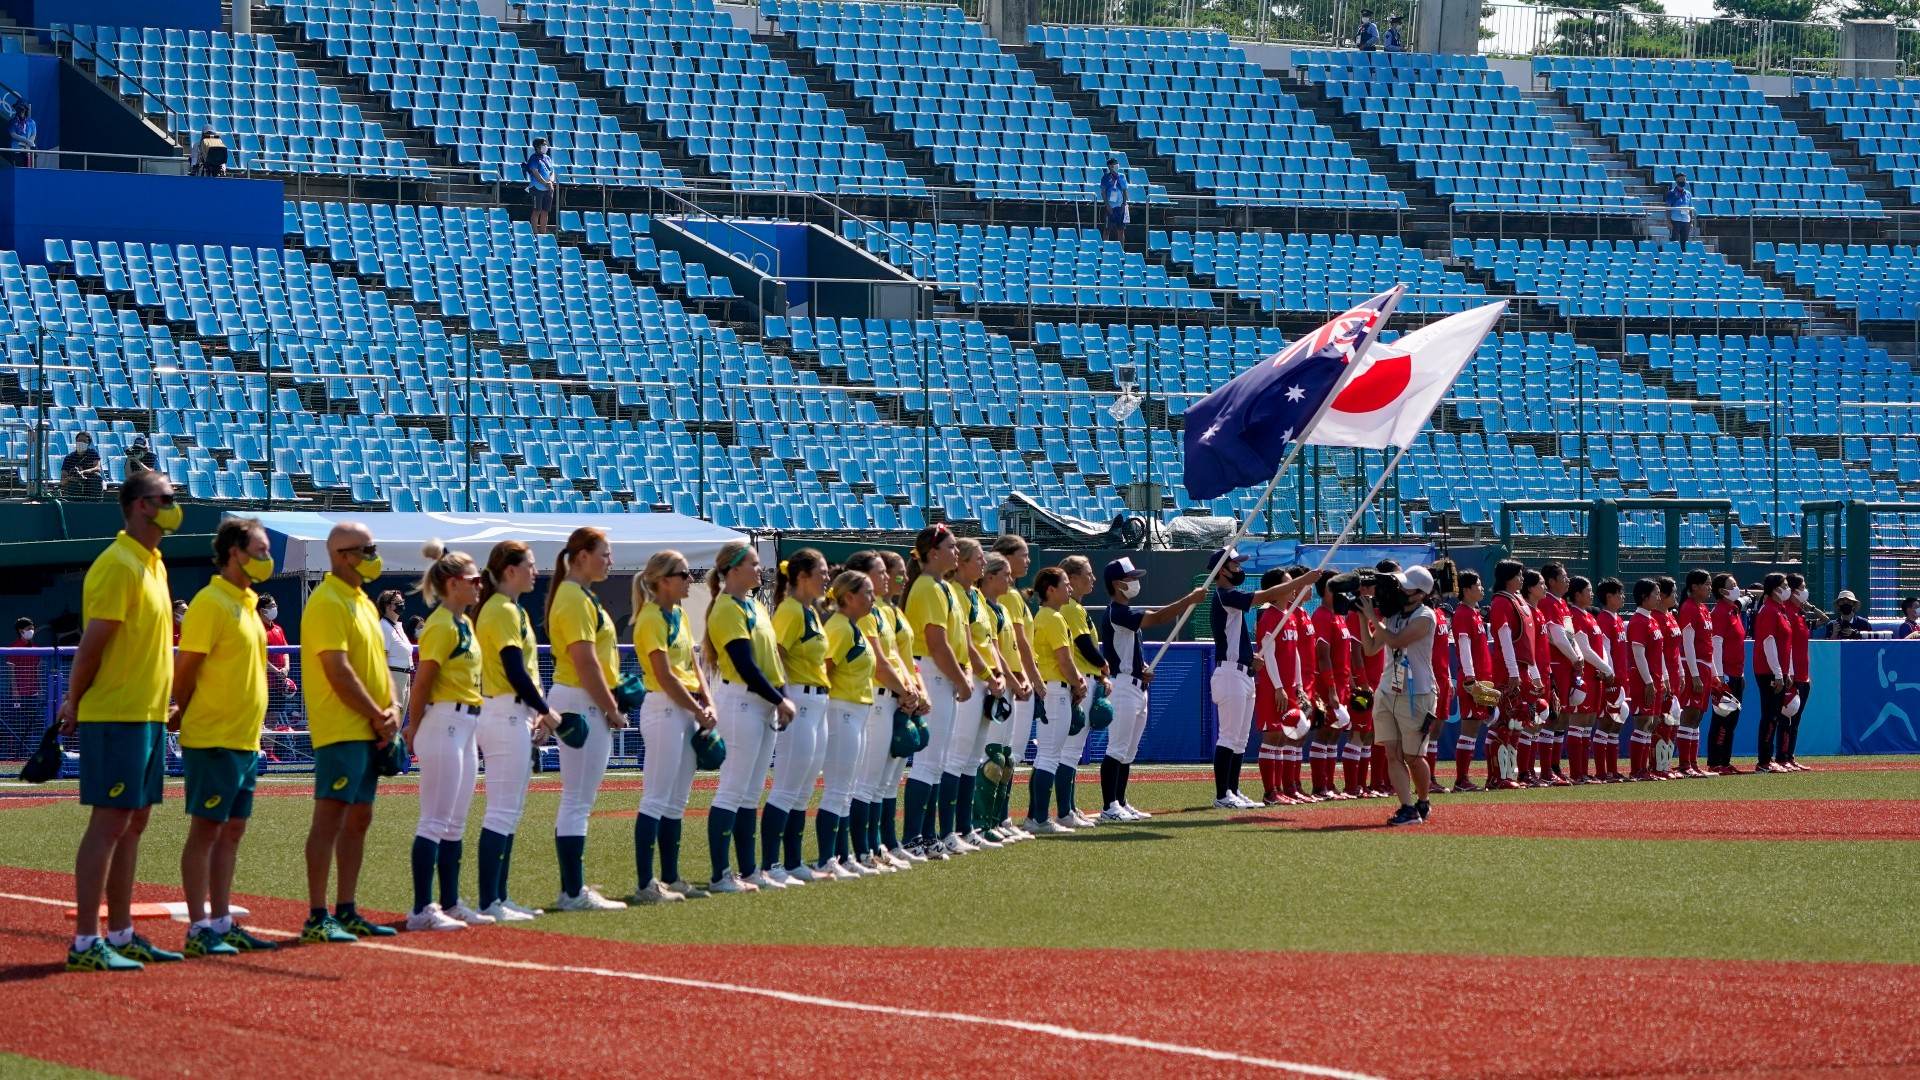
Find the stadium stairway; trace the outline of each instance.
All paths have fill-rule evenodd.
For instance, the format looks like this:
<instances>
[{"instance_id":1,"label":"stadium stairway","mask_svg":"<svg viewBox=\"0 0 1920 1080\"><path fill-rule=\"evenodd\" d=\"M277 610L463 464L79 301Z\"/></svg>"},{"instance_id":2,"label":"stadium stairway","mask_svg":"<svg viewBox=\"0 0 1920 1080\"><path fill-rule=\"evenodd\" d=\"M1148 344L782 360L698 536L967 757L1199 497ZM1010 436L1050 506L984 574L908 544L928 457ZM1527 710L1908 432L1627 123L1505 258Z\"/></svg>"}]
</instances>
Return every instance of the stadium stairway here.
<instances>
[{"instance_id":1,"label":"stadium stairway","mask_svg":"<svg viewBox=\"0 0 1920 1080\"><path fill-rule=\"evenodd\" d=\"M281 8L261 4L253 7L254 32L269 34L280 48L292 55L323 84L335 87L343 102L357 106L362 116L378 126L443 177L433 200L458 205L492 205L495 201L493 188L471 176L460 180L453 151L437 143L432 134L414 123L406 114L394 107L391 97L373 90L364 76L349 72L344 61L330 56L321 44L308 38L304 30L291 24Z\"/></svg>"},{"instance_id":2,"label":"stadium stairway","mask_svg":"<svg viewBox=\"0 0 1920 1080\"><path fill-rule=\"evenodd\" d=\"M164 123L165 113L157 117L141 109L138 97L127 97L119 91L117 69L113 72L104 72L98 57L90 56L84 47L76 49L74 40L63 36L52 45L50 51L68 62L66 66L94 85L102 95L116 103L153 136L184 157L187 153L187 147L193 140L194 133L174 132ZM18 38L26 43L27 51L38 51L50 49L38 34L18 33ZM18 24L7 18L5 26L18 29ZM70 110L80 103L76 101L67 105Z\"/></svg>"},{"instance_id":3,"label":"stadium stairway","mask_svg":"<svg viewBox=\"0 0 1920 1080\"><path fill-rule=\"evenodd\" d=\"M1567 135L1575 145L1584 149L1588 157L1598 163L1632 195L1642 200L1646 211L1632 221L1635 235L1645 238L1657 238L1659 233L1653 224L1663 208L1662 193L1612 143L1601 136L1555 94L1545 91L1523 90L1522 95L1541 114L1549 119L1555 128Z\"/></svg>"},{"instance_id":4,"label":"stadium stairway","mask_svg":"<svg viewBox=\"0 0 1920 1080\"><path fill-rule=\"evenodd\" d=\"M1411 167L1406 164L1373 133L1362 128L1357 118L1343 111L1339 103L1332 100L1321 86L1309 82L1300 69L1268 69L1267 74L1285 85L1301 106L1309 111L1338 138L1349 145L1356 155L1366 160L1373 171L1386 178L1388 185L1406 198L1411 210L1401 218L1401 233L1409 243L1423 245L1442 244L1453 234L1449 202L1435 193L1431 185L1416 178Z\"/></svg>"}]
</instances>

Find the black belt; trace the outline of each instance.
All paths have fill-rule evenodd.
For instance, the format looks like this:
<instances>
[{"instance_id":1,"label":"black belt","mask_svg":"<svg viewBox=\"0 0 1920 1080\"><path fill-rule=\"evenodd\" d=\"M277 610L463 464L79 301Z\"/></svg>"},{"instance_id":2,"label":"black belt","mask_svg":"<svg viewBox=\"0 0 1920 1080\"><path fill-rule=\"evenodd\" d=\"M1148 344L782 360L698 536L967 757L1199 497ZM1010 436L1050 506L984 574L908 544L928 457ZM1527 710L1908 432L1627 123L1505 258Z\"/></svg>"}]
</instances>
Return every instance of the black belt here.
<instances>
[{"instance_id":1,"label":"black belt","mask_svg":"<svg viewBox=\"0 0 1920 1080\"><path fill-rule=\"evenodd\" d=\"M413 669L409 667L396 667L389 665L389 671L406 674L413 675Z\"/></svg>"},{"instance_id":2,"label":"black belt","mask_svg":"<svg viewBox=\"0 0 1920 1080\"><path fill-rule=\"evenodd\" d=\"M824 696L830 694L830 688L817 686L809 684L797 684L787 688L802 694Z\"/></svg>"},{"instance_id":3,"label":"black belt","mask_svg":"<svg viewBox=\"0 0 1920 1080\"><path fill-rule=\"evenodd\" d=\"M449 706L461 713L472 716L479 716L481 712L481 707L470 705L460 702L435 702L431 704Z\"/></svg>"}]
</instances>

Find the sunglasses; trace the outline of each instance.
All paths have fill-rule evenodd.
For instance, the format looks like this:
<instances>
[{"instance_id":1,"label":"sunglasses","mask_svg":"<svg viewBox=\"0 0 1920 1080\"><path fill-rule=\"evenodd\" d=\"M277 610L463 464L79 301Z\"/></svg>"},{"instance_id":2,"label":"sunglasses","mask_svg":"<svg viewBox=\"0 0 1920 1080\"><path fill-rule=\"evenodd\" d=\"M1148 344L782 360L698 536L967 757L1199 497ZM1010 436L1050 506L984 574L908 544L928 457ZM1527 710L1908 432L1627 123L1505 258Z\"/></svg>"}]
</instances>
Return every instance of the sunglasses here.
<instances>
[{"instance_id":1,"label":"sunglasses","mask_svg":"<svg viewBox=\"0 0 1920 1080\"><path fill-rule=\"evenodd\" d=\"M692 576L691 571L683 569L669 572L662 575L663 579L673 578L691 580Z\"/></svg>"},{"instance_id":2,"label":"sunglasses","mask_svg":"<svg viewBox=\"0 0 1920 1080\"><path fill-rule=\"evenodd\" d=\"M166 494L143 497L148 501L158 502L161 506L172 505L176 501L175 494Z\"/></svg>"},{"instance_id":3,"label":"sunglasses","mask_svg":"<svg viewBox=\"0 0 1920 1080\"><path fill-rule=\"evenodd\" d=\"M368 557L376 557L378 553L378 544L368 543L361 545L336 549L337 553L345 554L357 551Z\"/></svg>"}]
</instances>

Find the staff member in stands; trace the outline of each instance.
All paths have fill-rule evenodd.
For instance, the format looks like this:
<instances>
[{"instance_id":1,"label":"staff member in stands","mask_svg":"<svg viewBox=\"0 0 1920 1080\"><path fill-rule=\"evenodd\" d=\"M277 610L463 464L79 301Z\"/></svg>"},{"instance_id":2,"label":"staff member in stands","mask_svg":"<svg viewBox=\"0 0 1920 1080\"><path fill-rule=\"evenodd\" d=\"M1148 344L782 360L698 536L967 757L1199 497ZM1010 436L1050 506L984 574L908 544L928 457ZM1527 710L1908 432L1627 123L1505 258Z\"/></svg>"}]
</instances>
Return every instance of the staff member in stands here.
<instances>
[{"instance_id":1,"label":"staff member in stands","mask_svg":"<svg viewBox=\"0 0 1920 1080\"><path fill-rule=\"evenodd\" d=\"M895 797L906 759L891 756L894 715L897 709L914 715L926 707L913 680L914 673L900 649L900 635L905 629L905 616L888 601L894 578L887 559L877 551L860 551L849 557L846 568L866 575L872 584L873 600L869 614L856 623L871 645L874 656L876 685L863 734L856 781L857 805L850 811L865 822L864 835L856 833L852 842L861 864L869 869L891 867L897 870L911 868L912 861L893 849L899 845L894 825Z\"/></svg>"},{"instance_id":2,"label":"staff member in stands","mask_svg":"<svg viewBox=\"0 0 1920 1080\"><path fill-rule=\"evenodd\" d=\"M1106 170L1100 181L1100 200L1102 208L1103 238L1112 242L1123 242L1129 220L1128 191L1128 179L1121 169L1117 158L1109 157L1106 161Z\"/></svg>"},{"instance_id":3,"label":"staff member in stands","mask_svg":"<svg viewBox=\"0 0 1920 1080\"><path fill-rule=\"evenodd\" d=\"M390 589L381 591L375 602L381 618L380 625L386 648L386 662L396 694L396 706L404 714L407 707L414 667L415 645L402 624L404 596L400 590Z\"/></svg>"},{"instance_id":4,"label":"staff member in stands","mask_svg":"<svg viewBox=\"0 0 1920 1080\"><path fill-rule=\"evenodd\" d=\"M543 912L511 902L508 887L512 850L530 779L532 748L536 731L543 737L559 727L561 717L549 707L540 682L537 643L530 618L519 602L533 587L538 572L531 549L518 540L497 542L482 573L479 613L475 621L480 659L482 706L477 725L477 747L485 762L486 809L478 849L478 896L481 912L501 922L525 921Z\"/></svg>"},{"instance_id":5,"label":"staff member in stands","mask_svg":"<svg viewBox=\"0 0 1920 1080\"><path fill-rule=\"evenodd\" d=\"M1723 775L1736 775L1740 772L1731 762L1732 739L1740 717L1740 704L1744 695L1745 648L1746 630L1741 608L1743 595L1736 578L1730 573L1715 574L1710 584L1714 599L1710 615L1709 664L1718 692L1710 697L1716 698L1723 694L1731 698L1734 708L1724 714L1713 708L1707 743L1707 769Z\"/></svg>"},{"instance_id":6,"label":"staff member in stands","mask_svg":"<svg viewBox=\"0 0 1920 1080\"><path fill-rule=\"evenodd\" d=\"M545 615L554 670L554 684L549 695L550 708L563 715L576 713L584 722L584 742L576 748L562 738L557 750L563 787L555 824L555 847L559 865L560 893L553 907L561 911L603 911L624 909L625 903L605 897L584 881L584 854L590 814L611 755L613 731L628 726L611 689L618 682L617 629L592 588L607 578L613 565L610 545L603 530L584 526L574 530L556 559Z\"/></svg>"},{"instance_id":7,"label":"staff member in stands","mask_svg":"<svg viewBox=\"0 0 1920 1080\"><path fill-rule=\"evenodd\" d=\"M983 759L993 703L1006 694L1005 662L997 647L998 626L994 606L988 602L980 587L985 574L986 554L978 539L959 540L953 584L962 601L966 620L966 662L983 691L979 708L956 708L955 730L943 762L942 787L951 775L956 789L954 817L949 831L942 834L949 848L964 853L984 847L997 848L1003 845L977 832L973 825L973 796L976 772Z\"/></svg>"},{"instance_id":8,"label":"staff member in stands","mask_svg":"<svg viewBox=\"0 0 1920 1080\"><path fill-rule=\"evenodd\" d=\"M928 745L913 757L906 785L905 817L908 851L938 860L949 856L934 822L951 827L959 778L949 786L942 777L945 757L960 707L974 700L975 688L967 663L967 630L964 611L947 578L958 565L957 540L944 524L934 524L917 534L908 577L906 610L918 671L932 709L927 716Z\"/></svg>"},{"instance_id":9,"label":"staff member in stands","mask_svg":"<svg viewBox=\"0 0 1920 1080\"><path fill-rule=\"evenodd\" d=\"M815 875L802 859L807 806L824 768L827 750L829 682L825 667L826 641L819 606L828 585L828 567L823 554L806 547L780 561L774 594L773 630L794 711L793 721L774 737L773 786L767 798L762 826L761 867L747 880L764 889L812 882ZM858 871L842 870L845 877L862 876Z\"/></svg>"},{"instance_id":10,"label":"staff member in stands","mask_svg":"<svg viewBox=\"0 0 1920 1080\"><path fill-rule=\"evenodd\" d=\"M302 618L300 644L307 718L314 756L315 802L305 851L310 912L301 932L302 942L350 942L359 937L391 936L395 930L370 922L358 913L355 900L367 832L371 824L380 763L401 728L377 614L364 589L383 572L383 562L369 530L360 523L344 522L334 526L326 539L331 569L309 596ZM335 911L329 916L325 905L330 867L337 861L339 878Z\"/></svg>"},{"instance_id":11,"label":"staff member in stands","mask_svg":"<svg viewBox=\"0 0 1920 1080\"><path fill-rule=\"evenodd\" d=\"M257 518L227 518L217 529L213 545L216 574L189 605L174 666L174 699L179 711L178 731L186 783L185 804L190 826L181 858L181 876L189 923L185 952L193 957L275 949L275 945L251 934L233 920L229 904L237 851L251 814L259 764L261 731L267 707L266 632L256 613L258 598L251 585L268 579L274 572L266 532Z\"/></svg>"},{"instance_id":12,"label":"staff member in stands","mask_svg":"<svg viewBox=\"0 0 1920 1080\"><path fill-rule=\"evenodd\" d=\"M72 662L67 691L57 713L63 736L79 735L81 803L92 809L75 859L76 933L65 964L70 971L140 970L144 962L179 960L182 954L156 948L134 931L131 910L139 843L152 807L161 801L165 767L165 723L172 719L171 608L166 570L157 549L161 538L179 527L183 514L169 480L157 472L131 474L118 491L124 528L89 568L83 587L83 634ZM104 892L108 909L108 936L99 936L99 910Z\"/></svg>"},{"instance_id":13,"label":"staff member in stands","mask_svg":"<svg viewBox=\"0 0 1920 1080\"><path fill-rule=\"evenodd\" d=\"M671 903L707 897L708 893L681 880L679 867L682 821L689 797L696 765L692 741L697 732L711 732L718 722L703 672L694 662L693 634L682 606L691 586L690 565L679 551L665 550L655 553L633 581L633 643L647 693L640 710L640 729L647 752L644 764L642 797L633 830L638 887L631 901L641 904ZM660 874L653 874L653 852L657 841L660 855Z\"/></svg>"},{"instance_id":14,"label":"staff member in stands","mask_svg":"<svg viewBox=\"0 0 1920 1080\"><path fill-rule=\"evenodd\" d=\"M708 583L712 592L702 652L721 678L714 698L719 731L728 748L708 821L708 838L713 875L709 890L715 894L757 893L754 835L760 795L765 785L778 731L785 730L797 716L797 706L789 696L771 615L752 593L759 583L759 559L749 544L737 540L721 547ZM739 866L738 872L729 867L727 843L731 836Z\"/></svg>"},{"instance_id":15,"label":"staff member in stands","mask_svg":"<svg viewBox=\"0 0 1920 1080\"><path fill-rule=\"evenodd\" d=\"M530 222L535 233L551 231L551 216L557 208L558 194L557 174L546 138L535 138L529 155L523 163L523 169L531 202Z\"/></svg>"}]
</instances>

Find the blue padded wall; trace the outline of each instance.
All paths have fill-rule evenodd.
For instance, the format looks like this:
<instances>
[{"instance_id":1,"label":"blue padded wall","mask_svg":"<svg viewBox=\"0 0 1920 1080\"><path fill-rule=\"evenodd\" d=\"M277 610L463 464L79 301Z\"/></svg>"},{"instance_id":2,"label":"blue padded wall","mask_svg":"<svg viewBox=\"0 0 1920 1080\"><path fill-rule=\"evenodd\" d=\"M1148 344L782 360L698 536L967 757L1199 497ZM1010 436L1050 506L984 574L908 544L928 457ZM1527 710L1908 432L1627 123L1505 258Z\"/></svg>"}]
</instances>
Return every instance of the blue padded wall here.
<instances>
[{"instance_id":1,"label":"blue padded wall","mask_svg":"<svg viewBox=\"0 0 1920 1080\"><path fill-rule=\"evenodd\" d=\"M38 144L43 150L60 148L60 59L50 55L19 53L0 54L0 82L14 93L22 96L31 104L38 131Z\"/></svg>"},{"instance_id":2,"label":"blue padded wall","mask_svg":"<svg viewBox=\"0 0 1920 1080\"><path fill-rule=\"evenodd\" d=\"M0 169L0 239L26 262L43 262L45 239L232 245L282 248L284 193L280 181L225 179L43 169Z\"/></svg>"},{"instance_id":3,"label":"blue padded wall","mask_svg":"<svg viewBox=\"0 0 1920 1080\"><path fill-rule=\"evenodd\" d=\"M46 27L54 23L126 26L151 26L193 30L215 30L221 28L221 6L218 0L0 0L0 8L23 26Z\"/></svg>"}]
</instances>

